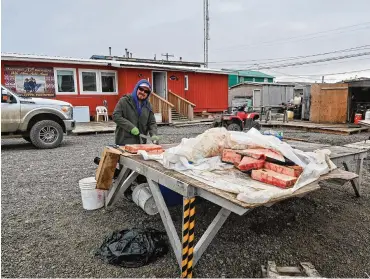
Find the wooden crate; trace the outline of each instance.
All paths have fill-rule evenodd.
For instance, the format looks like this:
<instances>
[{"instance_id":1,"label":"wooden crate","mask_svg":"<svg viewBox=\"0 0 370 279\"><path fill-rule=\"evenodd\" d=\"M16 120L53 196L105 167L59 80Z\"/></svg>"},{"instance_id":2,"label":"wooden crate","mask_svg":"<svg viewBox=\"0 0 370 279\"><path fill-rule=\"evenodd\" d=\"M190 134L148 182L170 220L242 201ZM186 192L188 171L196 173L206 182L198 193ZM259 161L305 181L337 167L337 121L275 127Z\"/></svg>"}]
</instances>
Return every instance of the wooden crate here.
<instances>
[{"instance_id":1,"label":"wooden crate","mask_svg":"<svg viewBox=\"0 0 370 279\"><path fill-rule=\"evenodd\" d=\"M299 266L298 267L292 266L277 266L275 262L273 261L268 261L267 266L263 265L262 264L261 277L264 278L271 278L294 277L321 277L320 275L315 268L310 262L301 262Z\"/></svg>"}]
</instances>

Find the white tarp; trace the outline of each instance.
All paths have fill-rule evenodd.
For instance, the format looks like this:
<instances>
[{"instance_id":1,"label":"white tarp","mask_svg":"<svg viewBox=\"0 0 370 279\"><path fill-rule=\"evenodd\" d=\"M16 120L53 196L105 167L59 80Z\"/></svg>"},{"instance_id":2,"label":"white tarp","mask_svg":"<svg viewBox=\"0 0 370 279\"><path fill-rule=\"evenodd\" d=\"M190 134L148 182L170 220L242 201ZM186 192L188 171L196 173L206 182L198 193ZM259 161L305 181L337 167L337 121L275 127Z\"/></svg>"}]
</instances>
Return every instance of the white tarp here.
<instances>
[{"instance_id":1,"label":"white tarp","mask_svg":"<svg viewBox=\"0 0 370 279\"><path fill-rule=\"evenodd\" d=\"M138 152L147 160L156 160L169 169L173 169L219 189L229 192L237 194L237 199L249 203L265 203L274 198L291 193L302 187L316 180L321 176L336 168L329 158L330 150L317 150L314 152L304 152L300 150L294 149L288 144L273 136L263 135L257 130L253 128L246 133L242 132L228 131L224 128L212 128L195 138L185 139L177 146L166 150L163 154L157 155L149 155L144 151ZM289 189L282 189L251 179L248 175L235 170L232 165L221 162L221 156L223 148L241 149L245 149L252 146L259 146L272 149L278 151L291 161L304 168L303 172L293 187Z\"/></svg>"}]
</instances>

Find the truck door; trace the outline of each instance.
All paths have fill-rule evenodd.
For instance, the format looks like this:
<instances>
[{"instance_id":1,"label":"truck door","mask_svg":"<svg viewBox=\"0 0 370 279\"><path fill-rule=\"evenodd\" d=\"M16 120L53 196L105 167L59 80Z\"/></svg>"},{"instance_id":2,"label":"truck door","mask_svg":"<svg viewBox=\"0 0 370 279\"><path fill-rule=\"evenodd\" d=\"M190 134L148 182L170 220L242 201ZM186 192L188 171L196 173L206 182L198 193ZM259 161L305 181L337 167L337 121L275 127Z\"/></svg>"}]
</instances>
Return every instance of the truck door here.
<instances>
[{"instance_id":1,"label":"truck door","mask_svg":"<svg viewBox=\"0 0 370 279\"><path fill-rule=\"evenodd\" d=\"M21 114L20 107L21 109L20 101L14 95L4 88L2 86L1 91L1 132L4 133L9 133L17 131L20 125L21 120L20 117L20 112Z\"/></svg>"}]
</instances>

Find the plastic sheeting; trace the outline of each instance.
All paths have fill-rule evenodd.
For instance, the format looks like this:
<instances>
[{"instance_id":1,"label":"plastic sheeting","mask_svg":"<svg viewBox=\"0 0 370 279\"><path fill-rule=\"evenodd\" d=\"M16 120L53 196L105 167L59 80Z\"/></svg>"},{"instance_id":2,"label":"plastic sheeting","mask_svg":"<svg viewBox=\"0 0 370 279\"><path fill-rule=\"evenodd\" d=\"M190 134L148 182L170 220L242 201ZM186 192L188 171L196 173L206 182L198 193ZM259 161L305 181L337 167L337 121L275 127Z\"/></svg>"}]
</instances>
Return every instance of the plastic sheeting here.
<instances>
[{"instance_id":1,"label":"plastic sheeting","mask_svg":"<svg viewBox=\"0 0 370 279\"><path fill-rule=\"evenodd\" d=\"M267 135L263 135L257 130L253 128L246 133L242 132L228 131L224 128L212 128L195 138L185 139L177 146L166 150L161 156L152 157L144 152L140 152L146 160L154 159L163 164L163 166L169 169L173 169L219 189L229 192L237 194L237 199L249 203L265 203L274 198L291 193L319 179L320 176L326 174L337 167L329 160L330 150L317 150L314 152L304 152L300 150L294 149L288 144L273 136ZM278 151L288 159L298 165L303 167L304 170L294 186L289 189L282 189L251 179L248 175L235 170L232 165L221 162L221 157L223 148L242 149L250 148L256 147L269 148Z\"/></svg>"}]
</instances>

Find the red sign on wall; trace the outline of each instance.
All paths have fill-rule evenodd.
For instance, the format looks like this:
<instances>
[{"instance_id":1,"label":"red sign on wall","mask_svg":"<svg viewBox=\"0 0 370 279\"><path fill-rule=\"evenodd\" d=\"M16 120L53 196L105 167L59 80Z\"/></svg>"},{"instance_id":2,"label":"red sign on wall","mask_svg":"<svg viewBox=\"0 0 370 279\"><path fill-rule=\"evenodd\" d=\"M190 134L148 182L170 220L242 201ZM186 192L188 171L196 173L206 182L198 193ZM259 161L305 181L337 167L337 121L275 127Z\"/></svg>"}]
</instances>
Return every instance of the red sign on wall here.
<instances>
[{"instance_id":1,"label":"red sign on wall","mask_svg":"<svg viewBox=\"0 0 370 279\"><path fill-rule=\"evenodd\" d=\"M24 67L4 66L4 72L5 86L14 91L23 95L33 97L55 97L55 88L54 73L53 68Z\"/></svg>"}]
</instances>

